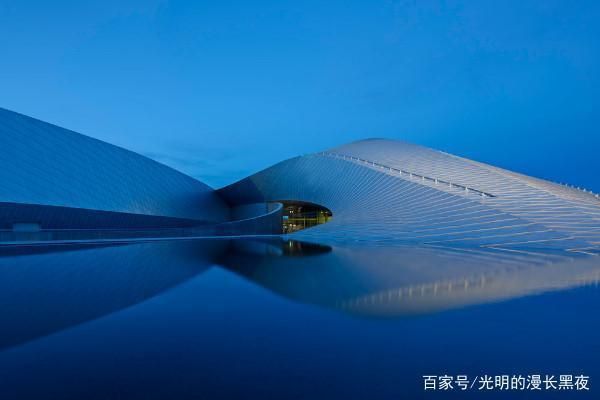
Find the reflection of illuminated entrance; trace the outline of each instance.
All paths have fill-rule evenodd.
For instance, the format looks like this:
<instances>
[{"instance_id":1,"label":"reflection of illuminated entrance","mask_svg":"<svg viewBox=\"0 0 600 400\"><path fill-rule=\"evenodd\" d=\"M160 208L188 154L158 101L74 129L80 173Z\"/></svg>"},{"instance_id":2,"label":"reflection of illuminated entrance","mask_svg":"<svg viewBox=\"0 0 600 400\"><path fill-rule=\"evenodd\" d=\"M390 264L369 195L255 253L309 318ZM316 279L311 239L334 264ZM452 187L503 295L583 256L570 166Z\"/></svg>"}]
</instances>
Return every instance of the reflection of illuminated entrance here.
<instances>
[{"instance_id":1,"label":"reflection of illuminated entrance","mask_svg":"<svg viewBox=\"0 0 600 400\"><path fill-rule=\"evenodd\" d=\"M293 201L278 201L283 204L283 217L282 221L283 233L290 233L328 222L332 217L331 211L324 207L312 203Z\"/></svg>"}]
</instances>

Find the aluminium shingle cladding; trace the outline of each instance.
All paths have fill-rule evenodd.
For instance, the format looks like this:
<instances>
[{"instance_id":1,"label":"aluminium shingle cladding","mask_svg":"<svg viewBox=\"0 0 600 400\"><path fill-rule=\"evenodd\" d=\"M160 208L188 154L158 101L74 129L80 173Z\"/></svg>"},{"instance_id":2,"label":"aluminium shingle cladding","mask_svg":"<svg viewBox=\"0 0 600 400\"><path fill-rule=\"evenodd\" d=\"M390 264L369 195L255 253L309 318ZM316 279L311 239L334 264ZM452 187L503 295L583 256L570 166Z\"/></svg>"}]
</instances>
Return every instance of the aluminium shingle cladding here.
<instances>
[{"instance_id":1,"label":"aluminium shingle cladding","mask_svg":"<svg viewBox=\"0 0 600 400\"><path fill-rule=\"evenodd\" d=\"M405 142L377 139L359 141L323 152L294 158L280 163L216 192L202 183L168 167L135 153L23 115L0 109L0 218L6 222L0 229L10 229L10 223L42 220L55 227L88 222L96 227L106 227L114 224L158 227L174 224L157 218L143 223L138 217L164 217L176 219L186 226L196 221L218 223L230 220L230 206L287 200L307 201L325 206L333 212L333 219L329 223L295 233L295 237L322 241L413 242L435 245L481 246L507 249L534 248L556 249L595 254L600 253L600 201L596 195ZM81 218L81 210L94 210L87 217ZM136 218L125 218L124 213Z\"/></svg>"},{"instance_id":2,"label":"aluminium shingle cladding","mask_svg":"<svg viewBox=\"0 0 600 400\"><path fill-rule=\"evenodd\" d=\"M169 167L127 150L29 117L0 108L0 203L14 203L69 207L104 211L191 219L209 222L221 222L229 219L229 208L210 187Z\"/></svg>"},{"instance_id":3,"label":"aluminium shingle cladding","mask_svg":"<svg viewBox=\"0 0 600 400\"><path fill-rule=\"evenodd\" d=\"M333 212L333 219L328 223L292 234L297 238L321 240L380 242L415 242L433 245L486 246L510 249L525 248L545 248L597 253L600 247L600 200L592 194L515 173L420 146L398 141L379 139L370 139L349 144L320 153L298 157L285 161L220 190L221 194L231 202L239 204L246 202L286 200L307 201L325 206Z\"/></svg>"}]
</instances>

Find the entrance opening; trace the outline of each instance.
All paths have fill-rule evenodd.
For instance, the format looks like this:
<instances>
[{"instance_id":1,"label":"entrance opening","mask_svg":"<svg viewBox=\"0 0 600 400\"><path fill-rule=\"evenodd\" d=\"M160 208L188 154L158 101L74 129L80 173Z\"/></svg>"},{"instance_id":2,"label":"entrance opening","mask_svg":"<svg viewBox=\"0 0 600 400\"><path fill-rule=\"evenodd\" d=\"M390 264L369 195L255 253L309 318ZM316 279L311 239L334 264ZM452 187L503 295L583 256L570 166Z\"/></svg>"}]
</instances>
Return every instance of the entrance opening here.
<instances>
[{"instance_id":1,"label":"entrance opening","mask_svg":"<svg viewBox=\"0 0 600 400\"><path fill-rule=\"evenodd\" d=\"M282 229L283 233L290 233L294 232L328 222L332 218L332 214L330 210L322 206L313 203L294 201L278 201L283 204L282 221Z\"/></svg>"}]
</instances>

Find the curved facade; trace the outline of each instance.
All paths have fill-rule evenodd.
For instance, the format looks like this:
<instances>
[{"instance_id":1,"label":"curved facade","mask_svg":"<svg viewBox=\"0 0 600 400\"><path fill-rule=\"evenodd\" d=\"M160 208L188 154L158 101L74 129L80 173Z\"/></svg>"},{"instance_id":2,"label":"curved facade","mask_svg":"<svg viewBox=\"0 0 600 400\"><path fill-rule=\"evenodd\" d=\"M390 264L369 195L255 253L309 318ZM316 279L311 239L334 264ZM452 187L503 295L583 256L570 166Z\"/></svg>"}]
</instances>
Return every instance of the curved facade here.
<instances>
[{"instance_id":1,"label":"curved facade","mask_svg":"<svg viewBox=\"0 0 600 400\"><path fill-rule=\"evenodd\" d=\"M17 113L0 109L0 218L0 229L9 229L16 224L36 223L43 229L84 228L192 226L202 224L223 222L229 220L229 208L210 187L169 167L127 150Z\"/></svg>"},{"instance_id":2,"label":"curved facade","mask_svg":"<svg viewBox=\"0 0 600 400\"><path fill-rule=\"evenodd\" d=\"M548 248L597 253L600 246L600 202L596 195L522 175L420 146L398 141L371 139L353 143L323 152L287 160L220 190L220 194L233 204L253 203L263 201L297 200L319 204L331 210L333 214L331 222L296 233L295 237L322 241L411 242L438 245L499 247L508 249L525 248Z\"/></svg>"},{"instance_id":3,"label":"curved facade","mask_svg":"<svg viewBox=\"0 0 600 400\"><path fill-rule=\"evenodd\" d=\"M530 177L409 143L380 139L363 140L322 152L289 159L217 191L190 177L138 154L23 115L0 109L0 240L10 240L21 227L61 232L44 236L48 240L67 240L70 230L127 230L123 232L89 236L96 238L114 235L121 237L145 236L231 236L251 234L281 234L283 209L275 204L314 204L333 213L332 221L291 234L300 239L327 242L353 241L375 243L416 243L437 246L478 246L511 249L557 249L593 254L600 253L600 199L594 194Z\"/></svg>"}]
</instances>

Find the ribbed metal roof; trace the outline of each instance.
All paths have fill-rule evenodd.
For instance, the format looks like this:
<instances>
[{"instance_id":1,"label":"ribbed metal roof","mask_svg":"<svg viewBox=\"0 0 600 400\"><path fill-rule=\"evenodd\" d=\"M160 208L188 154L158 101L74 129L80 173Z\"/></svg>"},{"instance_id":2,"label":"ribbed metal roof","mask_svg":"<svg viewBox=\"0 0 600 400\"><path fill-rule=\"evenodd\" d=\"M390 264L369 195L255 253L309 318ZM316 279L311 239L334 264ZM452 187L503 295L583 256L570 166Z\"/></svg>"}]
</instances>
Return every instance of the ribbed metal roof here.
<instances>
[{"instance_id":1,"label":"ribbed metal roof","mask_svg":"<svg viewBox=\"0 0 600 400\"><path fill-rule=\"evenodd\" d=\"M406 142L381 139L370 139L285 161L219 191L230 201L237 204L252 201L301 200L323 205L334 213L331 222L294 234L300 238L309 239L381 242L398 241L445 245L502 247L508 249L545 248L597 253L600 247L600 201L594 194L505 170Z\"/></svg>"},{"instance_id":2,"label":"ribbed metal roof","mask_svg":"<svg viewBox=\"0 0 600 400\"><path fill-rule=\"evenodd\" d=\"M48 123L0 108L0 203L13 203L58 206L136 214L184 218L207 221L219 222L229 219L229 209L210 187L180 172L138 154Z\"/></svg>"}]
</instances>

